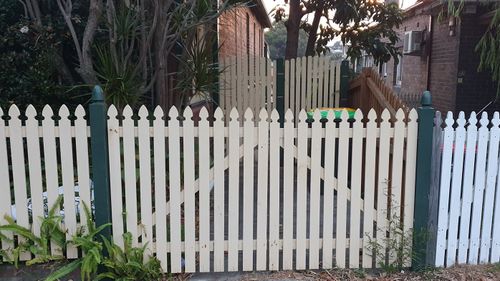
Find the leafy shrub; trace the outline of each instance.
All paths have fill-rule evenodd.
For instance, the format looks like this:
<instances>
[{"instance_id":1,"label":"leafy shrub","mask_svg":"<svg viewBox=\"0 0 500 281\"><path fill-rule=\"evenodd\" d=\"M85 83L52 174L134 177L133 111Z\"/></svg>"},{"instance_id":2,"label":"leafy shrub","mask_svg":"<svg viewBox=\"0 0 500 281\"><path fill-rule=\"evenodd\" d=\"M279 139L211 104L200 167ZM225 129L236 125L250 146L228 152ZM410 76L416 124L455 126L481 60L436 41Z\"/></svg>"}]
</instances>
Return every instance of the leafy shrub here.
<instances>
[{"instance_id":1,"label":"leafy shrub","mask_svg":"<svg viewBox=\"0 0 500 281\"><path fill-rule=\"evenodd\" d=\"M131 233L123 233L124 243L124 247L123 249L116 245L111 243L106 239L104 239L104 243L109 256L105 258L103 263L105 268L105 273L99 275L98 277L106 277L115 280L160 280L162 270L159 260L153 257L150 257L145 260L145 254L146 246L140 247L132 247L132 237Z\"/></svg>"},{"instance_id":2,"label":"leafy shrub","mask_svg":"<svg viewBox=\"0 0 500 281\"><path fill-rule=\"evenodd\" d=\"M4 217L8 224L0 226L0 240L9 242L14 246L14 241L1 232L10 232L22 238L14 248L0 252L0 256L6 261L12 262L17 267L20 255L23 252L28 252L36 256L32 259L26 262L27 265L37 264L64 259L62 253L59 255L52 255L49 245L56 246L64 250L66 245L65 231L61 227L62 217L58 214L57 207L61 204L62 197L60 196L49 210L47 217L38 218L41 220L40 229L40 236L36 236L30 229L21 226L16 223L13 218L7 215Z\"/></svg>"}]
</instances>

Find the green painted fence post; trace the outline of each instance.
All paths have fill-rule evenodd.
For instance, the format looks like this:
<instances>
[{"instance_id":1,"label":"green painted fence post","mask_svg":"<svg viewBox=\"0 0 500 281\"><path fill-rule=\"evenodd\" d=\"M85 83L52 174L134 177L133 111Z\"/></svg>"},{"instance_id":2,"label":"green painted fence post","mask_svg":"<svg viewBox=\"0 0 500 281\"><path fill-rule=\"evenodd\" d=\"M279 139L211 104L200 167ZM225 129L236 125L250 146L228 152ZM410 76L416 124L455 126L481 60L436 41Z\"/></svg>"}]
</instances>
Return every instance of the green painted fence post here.
<instances>
[{"instance_id":1,"label":"green painted fence post","mask_svg":"<svg viewBox=\"0 0 500 281\"><path fill-rule=\"evenodd\" d=\"M284 121L284 114L285 110L284 107L285 85L285 70L284 59L277 59L276 64L276 108L279 114L280 118L280 126L283 127ZM257 114L259 113L254 113Z\"/></svg>"},{"instance_id":2,"label":"green painted fence post","mask_svg":"<svg viewBox=\"0 0 500 281\"><path fill-rule=\"evenodd\" d=\"M94 186L95 214L95 223L97 227L106 224L111 223L111 204L110 197L109 174L108 144L107 139L107 109L104 98L104 94L100 86L95 86L93 90L91 102L89 106L91 140L92 178ZM111 237L111 227L106 227L101 234L109 240Z\"/></svg>"},{"instance_id":3,"label":"green painted fence post","mask_svg":"<svg viewBox=\"0 0 500 281\"><path fill-rule=\"evenodd\" d=\"M350 78L349 69L349 61L344 59L341 63L340 72L340 93L339 106L342 107L348 107L349 105L348 97L349 83Z\"/></svg>"},{"instance_id":4,"label":"green painted fence post","mask_svg":"<svg viewBox=\"0 0 500 281\"><path fill-rule=\"evenodd\" d=\"M431 181L431 165L433 157L432 153L433 149L433 137L435 110L432 106L432 100L430 91L425 91L421 99L421 106L417 109L418 115L417 159L416 168L415 203L414 204L414 224L413 229L414 233L413 242L413 248L414 258L412 267L418 270L424 268L427 264L427 247L428 239L429 205Z\"/></svg>"}]
</instances>

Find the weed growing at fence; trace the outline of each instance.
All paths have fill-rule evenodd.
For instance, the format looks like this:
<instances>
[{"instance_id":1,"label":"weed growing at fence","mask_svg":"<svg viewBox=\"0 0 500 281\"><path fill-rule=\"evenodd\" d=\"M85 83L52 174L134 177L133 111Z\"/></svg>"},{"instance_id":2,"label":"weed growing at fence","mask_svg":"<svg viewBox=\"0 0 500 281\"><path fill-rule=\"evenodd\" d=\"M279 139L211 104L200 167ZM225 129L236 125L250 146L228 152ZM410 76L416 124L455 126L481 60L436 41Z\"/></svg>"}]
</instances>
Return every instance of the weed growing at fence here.
<instances>
[{"instance_id":1,"label":"weed growing at fence","mask_svg":"<svg viewBox=\"0 0 500 281\"><path fill-rule=\"evenodd\" d=\"M399 214L394 213L388 221L388 225L386 231L386 236L377 238L367 236L368 242L366 249L377 262L378 260L378 266L384 271L388 273L394 273L399 272L408 267L419 258L419 254L414 251L414 245L419 245L417 248L425 250L428 237L427 232L415 231L411 229L405 231Z\"/></svg>"},{"instance_id":2,"label":"weed growing at fence","mask_svg":"<svg viewBox=\"0 0 500 281\"><path fill-rule=\"evenodd\" d=\"M146 244L142 247L132 247L132 237L131 233L123 233L124 243L124 247L123 249L104 238L104 244L109 255L109 256L105 258L103 264L107 273L98 275L101 277L106 277L115 280L159 280L161 276L162 271L160 263L158 259L151 257L145 262L144 256L145 258Z\"/></svg>"},{"instance_id":3,"label":"weed growing at fence","mask_svg":"<svg viewBox=\"0 0 500 281\"><path fill-rule=\"evenodd\" d=\"M39 236L35 235L32 230L17 224L13 218L7 215L3 218L7 221L7 225L0 225L0 240L15 246L9 249L0 252L0 256L4 261L13 263L17 267L21 253L28 252L36 257L26 262L27 265L39 264L64 259L62 253L66 247L66 241L65 232L61 227L62 217L59 215L58 208L62 200L62 196L59 196L55 203L49 210L47 217L40 217L40 225ZM50 247L59 246L62 251L60 255L52 255ZM4 232L9 232L23 239L18 240L16 245L14 240L6 236Z\"/></svg>"}]
</instances>

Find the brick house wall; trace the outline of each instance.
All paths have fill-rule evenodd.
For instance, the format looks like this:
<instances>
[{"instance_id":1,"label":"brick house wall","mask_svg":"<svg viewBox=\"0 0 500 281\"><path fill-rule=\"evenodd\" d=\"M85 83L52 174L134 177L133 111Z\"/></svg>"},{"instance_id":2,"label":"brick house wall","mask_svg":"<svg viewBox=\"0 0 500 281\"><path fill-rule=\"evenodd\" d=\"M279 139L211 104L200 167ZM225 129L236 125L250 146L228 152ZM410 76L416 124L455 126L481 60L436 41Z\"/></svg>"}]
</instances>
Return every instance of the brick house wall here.
<instances>
[{"instance_id":1,"label":"brick house wall","mask_svg":"<svg viewBox=\"0 0 500 281\"><path fill-rule=\"evenodd\" d=\"M264 36L263 34L264 28L250 7L239 7L224 13L219 19L219 40L220 44L219 57L240 56L244 56L248 55L253 56L264 56Z\"/></svg>"},{"instance_id":2,"label":"brick house wall","mask_svg":"<svg viewBox=\"0 0 500 281\"><path fill-rule=\"evenodd\" d=\"M457 72L459 52L460 27L457 26L455 36L449 36L449 29L447 21L439 21L436 14L432 18L433 23L432 48L430 60L431 65L430 70L430 89L433 99L433 104L436 109L442 112L454 111L456 107L455 104L456 88Z\"/></svg>"},{"instance_id":3,"label":"brick house wall","mask_svg":"<svg viewBox=\"0 0 500 281\"><path fill-rule=\"evenodd\" d=\"M397 91L403 93L409 93L422 92L426 90L427 72L427 58L423 50L422 55L410 56L406 55L400 59L401 61L401 86L398 85L396 79L396 67L394 60L388 61L386 69L386 83L390 86L395 86ZM398 30L400 40L398 44L402 46L405 32L413 30L420 31L428 29L429 21L429 16L425 15L418 15L405 20Z\"/></svg>"},{"instance_id":4,"label":"brick house wall","mask_svg":"<svg viewBox=\"0 0 500 281\"><path fill-rule=\"evenodd\" d=\"M420 55L404 55L402 59L402 72L401 87L397 85L395 80L396 66L393 60L387 63L387 74L386 83L394 88L396 92L415 94L419 94L428 89L432 92L434 108L443 112L450 111L463 111L467 113L480 110L496 96L496 87L488 72L477 72L479 61L479 56L474 50L477 43L485 30L486 24L478 24L478 17L488 11L479 11L472 13L464 13L456 25L454 36L450 36L450 30L447 20L439 21L438 16L440 10L439 6L425 6L407 10L403 23L398 31L400 35L400 45L403 45L404 31L417 30L425 30L425 41ZM496 103L488 107L487 111L500 110L500 104ZM432 16L432 33L429 33L429 21ZM429 0L426 4L433 4Z\"/></svg>"}]
</instances>

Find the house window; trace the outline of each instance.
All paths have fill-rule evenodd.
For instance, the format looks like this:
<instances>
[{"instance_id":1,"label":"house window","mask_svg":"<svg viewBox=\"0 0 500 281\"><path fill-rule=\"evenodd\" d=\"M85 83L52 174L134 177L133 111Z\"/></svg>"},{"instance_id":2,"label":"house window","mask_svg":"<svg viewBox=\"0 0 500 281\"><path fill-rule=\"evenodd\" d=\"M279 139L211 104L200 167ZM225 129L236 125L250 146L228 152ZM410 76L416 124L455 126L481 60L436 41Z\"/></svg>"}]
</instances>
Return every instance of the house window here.
<instances>
[{"instance_id":1,"label":"house window","mask_svg":"<svg viewBox=\"0 0 500 281\"><path fill-rule=\"evenodd\" d=\"M251 54L250 53L250 22L249 15L247 12L246 17L246 33L247 55Z\"/></svg>"}]
</instances>

